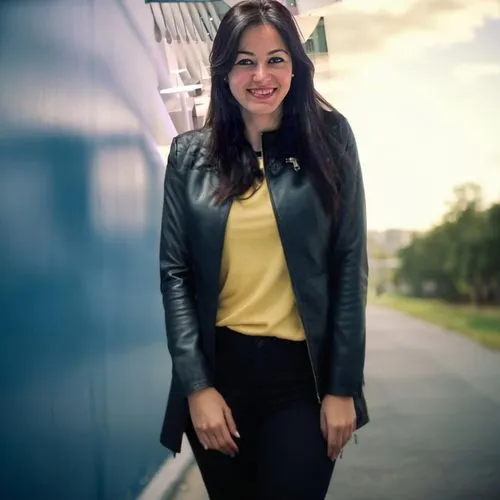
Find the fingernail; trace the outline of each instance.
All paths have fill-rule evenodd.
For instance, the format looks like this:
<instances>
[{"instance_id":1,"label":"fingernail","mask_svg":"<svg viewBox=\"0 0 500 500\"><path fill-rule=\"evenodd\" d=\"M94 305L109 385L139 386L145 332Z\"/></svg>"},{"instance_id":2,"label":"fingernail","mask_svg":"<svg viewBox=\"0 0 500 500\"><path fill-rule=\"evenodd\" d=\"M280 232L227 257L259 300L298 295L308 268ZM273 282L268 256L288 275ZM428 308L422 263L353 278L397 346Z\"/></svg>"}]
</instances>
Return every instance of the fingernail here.
<instances>
[{"instance_id":1,"label":"fingernail","mask_svg":"<svg viewBox=\"0 0 500 500\"><path fill-rule=\"evenodd\" d=\"M236 437L239 438L241 437L238 431L236 431L235 434Z\"/></svg>"}]
</instances>

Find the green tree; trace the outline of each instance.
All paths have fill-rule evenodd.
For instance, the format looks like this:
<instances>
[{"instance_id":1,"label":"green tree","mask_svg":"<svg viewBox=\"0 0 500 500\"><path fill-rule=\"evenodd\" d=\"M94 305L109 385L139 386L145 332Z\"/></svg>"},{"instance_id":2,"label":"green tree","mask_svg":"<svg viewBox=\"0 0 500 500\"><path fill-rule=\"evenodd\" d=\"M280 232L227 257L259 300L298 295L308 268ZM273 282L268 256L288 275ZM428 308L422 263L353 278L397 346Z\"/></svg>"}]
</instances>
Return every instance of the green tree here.
<instances>
[{"instance_id":1,"label":"green tree","mask_svg":"<svg viewBox=\"0 0 500 500\"><path fill-rule=\"evenodd\" d=\"M485 213L485 235L484 248L486 263L484 270L485 278L487 283L488 295L488 300L500 302L500 202L491 206Z\"/></svg>"},{"instance_id":2,"label":"green tree","mask_svg":"<svg viewBox=\"0 0 500 500\"><path fill-rule=\"evenodd\" d=\"M478 304L494 300L500 300L500 204L494 205L487 210L483 210L483 201L480 187L472 182L455 188L453 198L441 224L424 234L413 240L411 244L399 253L400 265L395 274L395 283L408 285L412 295L421 296L431 293L448 300L466 300Z\"/></svg>"}]
</instances>

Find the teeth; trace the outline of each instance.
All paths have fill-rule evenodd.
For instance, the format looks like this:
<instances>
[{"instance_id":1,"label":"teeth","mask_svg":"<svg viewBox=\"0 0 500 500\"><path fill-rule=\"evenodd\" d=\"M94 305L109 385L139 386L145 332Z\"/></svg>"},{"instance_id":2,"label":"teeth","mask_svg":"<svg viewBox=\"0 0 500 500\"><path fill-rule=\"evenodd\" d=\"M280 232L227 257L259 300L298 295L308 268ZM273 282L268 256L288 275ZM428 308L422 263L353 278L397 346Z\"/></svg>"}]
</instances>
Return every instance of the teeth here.
<instances>
[{"instance_id":1,"label":"teeth","mask_svg":"<svg viewBox=\"0 0 500 500\"><path fill-rule=\"evenodd\" d=\"M269 89L271 90L251 90L252 93L256 95L269 95L273 93L274 91L274 89Z\"/></svg>"}]
</instances>

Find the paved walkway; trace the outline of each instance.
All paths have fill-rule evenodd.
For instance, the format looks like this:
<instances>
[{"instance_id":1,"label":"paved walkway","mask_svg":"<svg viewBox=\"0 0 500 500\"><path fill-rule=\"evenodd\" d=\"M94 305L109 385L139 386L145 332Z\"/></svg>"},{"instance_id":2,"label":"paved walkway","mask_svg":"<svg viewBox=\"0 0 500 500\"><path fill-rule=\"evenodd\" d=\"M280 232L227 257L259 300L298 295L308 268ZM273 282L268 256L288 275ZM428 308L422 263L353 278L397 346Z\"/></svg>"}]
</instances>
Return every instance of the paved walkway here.
<instances>
[{"instance_id":1,"label":"paved walkway","mask_svg":"<svg viewBox=\"0 0 500 500\"><path fill-rule=\"evenodd\" d=\"M358 445L350 444L345 450L343 459L338 461L327 500L500 500L500 353L490 351L460 336L382 308L368 307L368 346L366 372L366 391L372 422L358 433ZM208 500L197 467L192 467L174 500Z\"/></svg>"}]
</instances>

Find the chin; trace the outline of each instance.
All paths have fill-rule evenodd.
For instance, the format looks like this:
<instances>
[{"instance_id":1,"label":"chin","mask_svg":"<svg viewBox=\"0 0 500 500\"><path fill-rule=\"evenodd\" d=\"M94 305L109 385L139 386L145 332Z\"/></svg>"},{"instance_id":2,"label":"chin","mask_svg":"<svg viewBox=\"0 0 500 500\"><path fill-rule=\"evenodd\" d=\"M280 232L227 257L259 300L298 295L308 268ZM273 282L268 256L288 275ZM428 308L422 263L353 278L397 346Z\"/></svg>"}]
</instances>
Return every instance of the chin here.
<instances>
[{"instance_id":1,"label":"chin","mask_svg":"<svg viewBox=\"0 0 500 500\"><path fill-rule=\"evenodd\" d=\"M263 109L247 108L247 112L248 112L254 115L262 116L266 116L275 114L279 110L279 106L271 109Z\"/></svg>"},{"instance_id":2,"label":"chin","mask_svg":"<svg viewBox=\"0 0 500 500\"><path fill-rule=\"evenodd\" d=\"M281 107L282 103L280 103L270 106L265 104L257 105L253 103L246 107L247 112L257 115L263 116L275 114Z\"/></svg>"}]
</instances>

